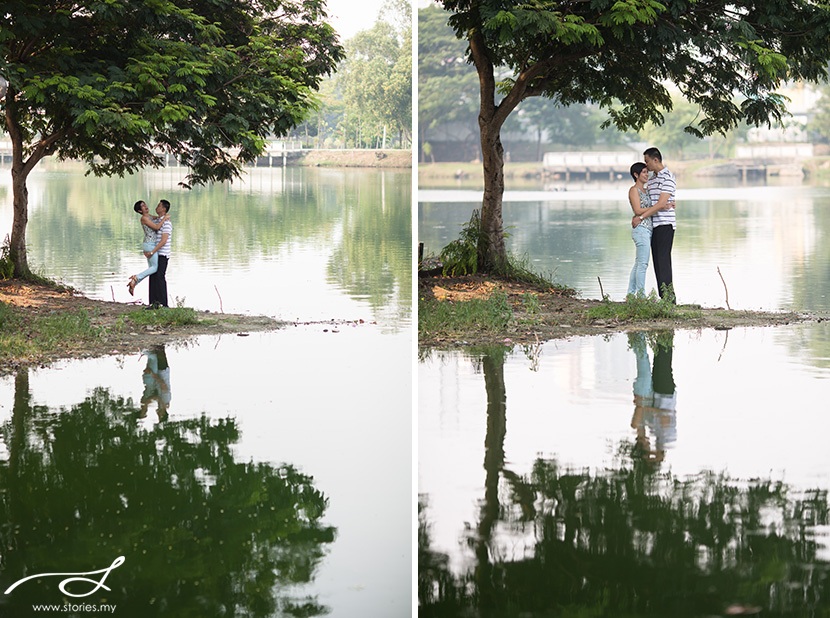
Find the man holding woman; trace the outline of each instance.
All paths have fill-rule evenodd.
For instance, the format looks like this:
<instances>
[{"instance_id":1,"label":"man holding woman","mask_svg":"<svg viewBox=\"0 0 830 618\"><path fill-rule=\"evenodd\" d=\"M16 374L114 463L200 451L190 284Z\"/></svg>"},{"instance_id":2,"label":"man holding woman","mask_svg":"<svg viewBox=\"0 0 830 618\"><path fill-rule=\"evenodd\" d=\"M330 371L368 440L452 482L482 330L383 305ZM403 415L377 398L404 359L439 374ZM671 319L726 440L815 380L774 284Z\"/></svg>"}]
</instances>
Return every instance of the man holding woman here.
<instances>
[{"instance_id":1,"label":"man holding woman","mask_svg":"<svg viewBox=\"0 0 830 618\"><path fill-rule=\"evenodd\" d=\"M156 208L157 218L150 217L148 207L144 201L138 201L134 206L134 210L141 215L141 222L144 233L142 248L148 263L148 268L137 275L131 276L127 286L132 296L136 286L140 281L149 276L149 308L168 307L167 295L166 272L169 258L171 254L172 226L169 215L170 203L166 200L161 200Z\"/></svg>"}]
</instances>

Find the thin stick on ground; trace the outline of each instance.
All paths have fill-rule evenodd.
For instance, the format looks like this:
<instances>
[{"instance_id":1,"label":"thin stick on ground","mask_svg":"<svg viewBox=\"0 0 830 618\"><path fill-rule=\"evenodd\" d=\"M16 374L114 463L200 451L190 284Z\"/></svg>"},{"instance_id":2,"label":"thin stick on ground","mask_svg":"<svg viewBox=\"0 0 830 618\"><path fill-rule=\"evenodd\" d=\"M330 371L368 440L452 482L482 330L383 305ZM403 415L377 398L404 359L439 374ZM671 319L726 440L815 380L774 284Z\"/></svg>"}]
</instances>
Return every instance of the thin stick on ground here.
<instances>
[{"instance_id":1,"label":"thin stick on ground","mask_svg":"<svg viewBox=\"0 0 830 618\"><path fill-rule=\"evenodd\" d=\"M598 275L598 280L600 288L601 294L601 299L605 300L605 296L601 280L601 279Z\"/></svg>"},{"instance_id":2,"label":"thin stick on ground","mask_svg":"<svg viewBox=\"0 0 830 618\"><path fill-rule=\"evenodd\" d=\"M215 284L214 287L214 288L219 298L220 306L220 313L224 313L223 309L222 298L220 294L219 293L218 289Z\"/></svg>"},{"instance_id":3,"label":"thin stick on ground","mask_svg":"<svg viewBox=\"0 0 830 618\"><path fill-rule=\"evenodd\" d=\"M729 304L728 295L728 290L726 285L725 280L721 272L719 267L717 267L717 269L719 276L720 276L723 283L725 289L727 309L731 310L731 308Z\"/></svg>"}]
</instances>

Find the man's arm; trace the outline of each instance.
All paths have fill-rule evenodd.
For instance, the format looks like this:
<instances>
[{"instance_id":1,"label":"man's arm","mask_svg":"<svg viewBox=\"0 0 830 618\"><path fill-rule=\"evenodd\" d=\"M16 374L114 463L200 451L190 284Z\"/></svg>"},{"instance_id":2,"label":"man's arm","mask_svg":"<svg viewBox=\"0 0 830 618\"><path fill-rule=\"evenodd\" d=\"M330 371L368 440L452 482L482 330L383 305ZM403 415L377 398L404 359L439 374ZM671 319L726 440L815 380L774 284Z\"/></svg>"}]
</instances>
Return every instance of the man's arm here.
<instances>
[{"instance_id":1,"label":"man's arm","mask_svg":"<svg viewBox=\"0 0 830 618\"><path fill-rule=\"evenodd\" d=\"M671 196L669 192L661 192L657 203L652 206L639 215L635 215L632 220L632 227L635 227L646 218L651 216L657 212L663 210L669 210L675 207L675 201L670 202Z\"/></svg>"},{"instance_id":2,"label":"man's arm","mask_svg":"<svg viewBox=\"0 0 830 618\"><path fill-rule=\"evenodd\" d=\"M166 232L161 234L161 239L151 252L144 252L145 256L148 258L152 256L152 255L160 250L160 248L164 246L169 238L170 234Z\"/></svg>"}]
</instances>

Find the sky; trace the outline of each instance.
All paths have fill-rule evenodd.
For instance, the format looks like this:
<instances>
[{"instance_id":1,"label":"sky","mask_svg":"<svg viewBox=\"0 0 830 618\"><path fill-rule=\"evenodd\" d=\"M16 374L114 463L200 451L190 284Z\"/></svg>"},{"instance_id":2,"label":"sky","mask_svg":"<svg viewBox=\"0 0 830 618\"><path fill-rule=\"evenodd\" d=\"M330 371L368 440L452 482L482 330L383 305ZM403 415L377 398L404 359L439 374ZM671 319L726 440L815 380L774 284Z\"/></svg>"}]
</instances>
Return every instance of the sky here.
<instances>
[{"instance_id":1,"label":"sky","mask_svg":"<svg viewBox=\"0 0 830 618\"><path fill-rule=\"evenodd\" d=\"M383 0L327 0L328 13L331 18L331 22L343 42L351 38L360 31L371 28L376 22Z\"/></svg>"}]
</instances>

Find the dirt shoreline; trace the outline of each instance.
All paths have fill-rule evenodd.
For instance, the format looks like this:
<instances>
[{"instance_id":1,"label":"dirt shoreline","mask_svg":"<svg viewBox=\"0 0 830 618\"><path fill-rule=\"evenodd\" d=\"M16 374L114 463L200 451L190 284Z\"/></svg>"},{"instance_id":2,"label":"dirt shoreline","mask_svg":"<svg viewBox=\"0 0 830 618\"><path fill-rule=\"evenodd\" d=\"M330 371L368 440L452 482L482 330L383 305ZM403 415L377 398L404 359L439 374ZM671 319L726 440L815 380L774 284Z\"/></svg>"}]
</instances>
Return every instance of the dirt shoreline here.
<instances>
[{"instance_id":1,"label":"dirt shoreline","mask_svg":"<svg viewBox=\"0 0 830 618\"><path fill-rule=\"evenodd\" d=\"M33 356L19 357L0 351L0 375L7 375L22 367L44 367L59 360L74 358L92 358L113 355L137 354L143 349L156 345L183 344L194 337L205 335L234 334L242 337L254 332L272 331L292 324L278 321L268 317L217 313L197 311L198 324L183 326L141 326L125 321L126 326L118 328L121 317L141 307L138 303L121 303L89 299L72 290L55 288L33 283L16 280L0 281L0 301L12 305L21 312L24 320L59 312L86 310L91 317L93 326L101 328L102 334L96 339L66 343Z\"/></svg>"},{"instance_id":2,"label":"dirt shoreline","mask_svg":"<svg viewBox=\"0 0 830 618\"><path fill-rule=\"evenodd\" d=\"M590 319L585 316L591 308L602 305L603 301L563 295L552 289L544 289L520 283L495 280L480 276L451 277L435 276L421 276L419 280L419 298L451 300L459 303L474 298L483 298L496 291L506 293L514 314L514 319L505 330L495 333L470 331L456 332L435 336L419 332L418 343L420 349L443 349L484 345L525 345L580 336L594 336L633 331L658 330L695 330L712 329L725 331L740 327L778 326L828 320L830 316L791 312L772 312L700 307L692 304L678 307L679 317L656 319ZM537 296L538 309L532 316L525 311L524 295L529 292Z\"/></svg>"}]
</instances>

